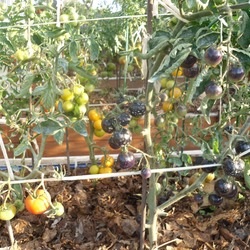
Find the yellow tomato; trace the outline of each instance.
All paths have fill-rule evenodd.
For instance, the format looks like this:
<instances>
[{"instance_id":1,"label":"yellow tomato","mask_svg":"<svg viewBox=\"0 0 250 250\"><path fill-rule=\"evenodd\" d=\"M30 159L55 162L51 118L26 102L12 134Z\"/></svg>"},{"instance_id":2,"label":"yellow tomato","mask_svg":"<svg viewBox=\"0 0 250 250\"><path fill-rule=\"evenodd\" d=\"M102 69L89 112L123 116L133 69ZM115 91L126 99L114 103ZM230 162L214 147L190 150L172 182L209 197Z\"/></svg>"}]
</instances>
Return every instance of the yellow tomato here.
<instances>
[{"instance_id":1,"label":"yellow tomato","mask_svg":"<svg viewBox=\"0 0 250 250\"><path fill-rule=\"evenodd\" d=\"M180 76L184 75L183 74L183 68L182 67L178 67L178 68L174 70L171 74L173 77Z\"/></svg>"},{"instance_id":2,"label":"yellow tomato","mask_svg":"<svg viewBox=\"0 0 250 250\"><path fill-rule=\"evenodd\" d=\"M103 120L99 119L95 121L94 120L93 127L98 130L102 130L102 121Z\"/></svg>"},{"instance_id":3,"label":"yellow tomato","mask_svg":"<svg viewBox=\"0 0 250 250\"><path fill-rule=\"evenodd\" d=\"M173 103L172 103L168 101L164 101L162 104L162 109L164 112L168 112L173 110L174 107Z\"/></svg>"},{"instance_id":4,"label":"yellow tomato","mask_svg":"<svg viewBox=\"0 0 250 250\"><path fill-rule=\"evenodd\" d=\"M65 112L69 112L73 111L74 107L74 104L70 101L69 100L64 102L63 101L62 107Z\"/></svg>"},{"instance_id":5,"label":"yellow tomato","mask_svg":"<svg viewBox=\"0 0 250 250\"><path fill-rule=\"evenodd\" d=\"M108 167L100 167L99 172L99 174L110 173L112 173L112 168Z\"/></svg>"},{"instance_id":6,"label":"yellow tomato","mask_svg":"<svg viewBox=\"0 0 250 250\"><path fill-rule=\"evenodd\" d=\"M73 91L74 95L81 95L84 91L84 87L80 84L75 84L73 87Z\"/></svg>"},{"instance_id":7,"label":"yellow tomato","mask_svg":"<svg viewBox=\"0 0 250 250\"><path fill-rule=\"evenodd\" d=\"M101 158L100 162L101 160L101 164L105 167L109 167L110 168L114 165L115 161L113 157L109 155L105 155Z\"/></svg>"},{"instance_id":8,"label":"yellow tomato","mask_svg":"<svg viewBox=\"0 0 250 250\"><path fill-rule=\"evenodd\" d=\"M93 122L101 119L101 116L99 112L95 109L91 109L88 113L88 117L92 122L93 120Z\"/></svg>"},{"instance_id":9,"label":"yellow tomato","mask_svg":"<svg viewBox=\"0 0 250 250\"><path fill-rule=\"evenodd\" d=\"M169 97L172 98L178 99L179 98L182 96L182 92L180 88L176 87L175 87L169 91Z\"/></svg>"}]
</instances>

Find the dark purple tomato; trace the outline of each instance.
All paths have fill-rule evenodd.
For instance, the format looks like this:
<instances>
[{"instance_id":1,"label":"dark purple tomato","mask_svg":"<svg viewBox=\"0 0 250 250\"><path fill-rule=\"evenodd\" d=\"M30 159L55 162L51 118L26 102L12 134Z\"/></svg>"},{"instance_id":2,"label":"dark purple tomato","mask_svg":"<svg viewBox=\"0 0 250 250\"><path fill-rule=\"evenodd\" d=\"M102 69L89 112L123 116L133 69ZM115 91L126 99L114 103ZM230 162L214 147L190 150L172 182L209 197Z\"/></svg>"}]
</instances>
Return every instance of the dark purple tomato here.
<instances>
[{"instance_id":1,"label":"dark purple tomato","mask_svg":"<svg viewBox=\"0 0 250 250\"><path fill-rule=\"evenodd\" d=\"M235 183L229 180L223 179L219 179L215 182L214 187L215 193L222 197L227 197L225 198L232 197L235 193L235 189L237 193L237 187Z\"/></svg>"},{"instance_id":2,"label":"dark purple tomato","mask_svg":"<svg viewBox=\"0 0 250 250\"><path fill-rule=\"evenodd\" d=\"M186 105L185 105L181 103L179 103L175 108L175 113L176 111L177 116L181 118L186 116L188 110L187 109Z\"/></svg>"},{"instance_id":3,"label":"dark purple tomato","mask_svg":"<svg viewBox=\"0 0 250 250\"><path fill-rule=\"evenodd\" d=\"M124 146L128 144L132 141L132 135L130 131L126 128L122 128L122 129L113 132L113 133L109 139L109 144L111 148L116 149L121 148L119 147Z\"/></svg>"},{"instance_id":4,"label":"dark purple tomato","mask_svg":"<svg viewBox=\"0 0 250 250\"><path fill-rule=\"evenodd\" d=\"M227 157L223 160L222 165L222 167L226 175L237 177L238 177L242 176L244 172L245 164L243 160L241 159L232 159L231 157Z\"/></svg>"},{"instance_id":5,"label":"dark purple tomato","mask_svg":"<svg viewBox=\"0 0 250 250\"><path fill-rule=\"evenodd\" d=\"M206 96L210 99L216 100L217 99L221 97L223 90L221 86L212 81L206 86L205 90Z\"/></svg>"},{"instance_id":6,"label":"dark purple tomato","mask_svg":"<svg viewBox=\"0 0 250 250\"><path fill-rule=\"evenodd\" d=\"M190 68L197 62L197 58L196 57L192 55L188 55L188 56L183 62L181 65L182 68Z\"/></svg>"},{"instance_id":7,"label":"dark purple tomato","mask_svg":"<svg viewBox=\"0 0 250 250\"><path fill-rule=\"evenodd\" d=\"M214 167L208 167L202 168L203 171L207 173L213 173L217 168L217 166L212 166ZM216 161L210 161L212 160L203 159L201 164L204 165L216 164Z\"/></svg>"},{"instance_id":8,"label":"dark purple tomato","mask_svg":"<svg viewBox=\"0 0 250 250\"><path fill-rule=\"evenodd\" d=\"M233 66L229 69L228 73L228 77L231 81L236 82L243 80L243 79L245 75L244 69L242 67L238 66Z\"/></svg>"},{"instance_id":9,"label":"dark purple tomato","mask_svg":"<svg viewBox=\"0 0 250 250\"><path fill-rule=\"evenodd\" d=\"M191 67L189 68L183 68L183 75L187 77L188 78L193 78L197 77L200 71L199 65L196 63Z\"/></svg>"},{"instance_id":10,"label":"dark purple tomato","mask_svg":"<svg viewBox=\"0 0 250 250\"><path fill-rule=\"evenodd\" d=\"M130 113L129 115L127 112L123 112L119 114L117 118L117 121L121 124L119 125L125 126L129 124L131 119Z\"/></svg>"},{"instance_id":11,"label":"dark purple tomato","mask_svg":"<svg viewBox=\"0 0 250 250\"><path fill-rule=\"evenodd\" d=\"M234 127L232 125L228 125L224 127L224 129L227 133L232 134Z\"/></svg>"},{"instance_id":12,"label":"dark purple tomato","mask_svg":"<svg viewBox=\"0 0 250 250\"><path fill-rule=\"evenodd\" d=\"M207 49L204 56L204 59L206 63L207 64L213 67L217 66L222 60L223 59L222 52L216 48L215 47L211 47Z\"/></svg>"},{"instance_id":13,"label":"dark purple tomato","mask_svg":"<svg viewBox=\"0 0 250 250\"><path fill-rule=\"evenodd\" d=\"M145 103L139 100L136 100L132 102L129 106L129 111L131 116L136 117L140 117L144 115L146 111L146 107Z\"/></svg>"},{"instance_id":14,"label":"dark purple tomato","mask_svg":"<svg viewBox=\"0 0 250 250\"><path fill-rule=\"evenodd\" d=\"M118 168L124 169L128 169L132 168L135 164L135 158L134 153L128 151L128 152L123 151L119 153L117 159L116 163Z\"/></svg>"},{"instance_id":15,"label":"dark purple tomato","mask_svg":"<svg viewBox=\"0 0 250 250\"><path fill-rule=\"evenodd\" d=\"M116 123L117 122L115 117L112 117L108 118L104 118L102 121L101 125L103 130L107 133L113 133L115 131L115 127Z\"/></svg>"},{"instance_id":16,"label":"dark purple tomato","mask_svg":"<svg viewBox=\"0 0 250 250\"><path fill-rule=\"evenodd\" d=\"M150 178L151 174L151 169L149 168L144 168L141 170L141 174L142 178L146 179Z\"/></svg>"},{"instance_id":17,"label":"dark purple tomato","mask_svg":"<svg viewBox=\"0 0 250 250\"><path fill-rule=\"evenodd\" d=\"M211 205L217 206L221 204L222 204L223 200L224 199L220 196L216 194L212 194L214 193L210 194L209 193L208 200Z\"/></svg>"},{"instance_id":18,"label":"dark purple tomato","mask_svg":"<svg viewBox=\"0 0 250 250\"><path fill-rule=\"evenodd\" d=\"M203 198L202 194L197 193L197 194L194 195L193 198L196 203L200 205L201 204L203 203Z\"/></svg>"},{"instance_id":19,"label":"dark purple tomato","mask_svg":"<svg viewBox=\"0 0 250 250\"><path fill-rule=\"evenodd\" d=\"M235 150L237 154L240 154L250 149L250 144L248 142L241 140L239 142L238 140L235 146ZM250 152L248 153L243 156L242 157L242 158L246 158L250 156Z\"/></svg>"}]
</instances>

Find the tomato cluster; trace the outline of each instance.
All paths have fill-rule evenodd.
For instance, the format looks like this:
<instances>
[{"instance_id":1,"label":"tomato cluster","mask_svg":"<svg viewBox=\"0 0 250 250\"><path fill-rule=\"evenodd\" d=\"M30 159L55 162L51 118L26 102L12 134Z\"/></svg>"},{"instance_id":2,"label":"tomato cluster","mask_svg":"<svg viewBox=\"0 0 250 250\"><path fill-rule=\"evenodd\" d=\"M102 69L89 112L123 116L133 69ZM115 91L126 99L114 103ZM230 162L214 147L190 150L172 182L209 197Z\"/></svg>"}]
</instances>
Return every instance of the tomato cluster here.
<instances>
[{"instance_id":1,"label":"tomato cluster","mask_svg":"<svg viewBox=\"0 0 250 250\"><path fill-rule=\"evenodd\" d=\"M105 131L103 128L102 124L103 120L103 116L101 112L99 110L95 109L90 109L88 113L88 117L94 130L93 131L93 132L96 137L100 137L104 136L106 132Z\"/></svg>"},{"instance_id":2,"label":"tomato cluster","mask_svg":"<svg viewBox=\"0 0 250 250\"><path fill-rule=\"evenodd\" d=\"M74 117L78 119L83 117L85 114L87 110L86 104L88 103L89 99L89 98L88 94L84 91L84 87L83 86L79 84L75 84L72 88L66 88L62 90L60 97L60 102L62 110L67 116Z\"/></svg>"},{"instance_id":3,"label":"tomato cluster","mask_svg":"<svg viewBox=\"0 0 250 250\"><path fill-rule=\"evenodd\" d=\"M100 160L100 164L94 164L89 167L88 172L90 174L97 174L112 173L114 171L113 168L115 163L115 159L110 155L106 154L107 155L102 156Z\"/></svg>"}]
</instances>

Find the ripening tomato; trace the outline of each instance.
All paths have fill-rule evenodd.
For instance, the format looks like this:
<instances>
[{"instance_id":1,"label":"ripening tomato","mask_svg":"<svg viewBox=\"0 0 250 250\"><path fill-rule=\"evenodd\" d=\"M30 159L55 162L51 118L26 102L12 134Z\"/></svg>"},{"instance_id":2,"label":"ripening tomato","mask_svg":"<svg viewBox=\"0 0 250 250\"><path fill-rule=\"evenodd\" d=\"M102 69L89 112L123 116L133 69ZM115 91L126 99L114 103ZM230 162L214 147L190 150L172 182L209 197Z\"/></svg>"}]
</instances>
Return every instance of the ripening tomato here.
<instances>
[{"instance_id":1,"label":"ripening tomato","mask_svg":"<svg viewBox=\"0 0 250 250\"><path fill-rule=\"evenodd\" d=\"M175 77L182 76L183 74L183 68L182 67L178 67L178 68L174 70L171 74L174 78Z\"/></svg>"},{"instance_id":2,"label":"ripening tomato","mask_svg":"<svg viewBox=\"0 0 250 250\"><path fill-rule=\"evenodd\" d=\"M87 93L84 92L80 94L76 99L76 103L80 105L84 105L88 103L89 99L89 97Z\"/></svg>"},{"instance_id":3,"label":"ripening tomato","mask_svg":"<svg viewBox=\"0 0 250 250\"><path fill-rule=\"evenodd\" d=\"M51 198L50 194L46 191L42 189L38 189L36 192L36 193L28 195L25 200L25 206L28 211L33 214L37 215L42 214L49 209L51 200Z\"/></svg>"},{"instance_id":4,"label":"ripening tomato","mask_svg":"<svg viewBox=\"0 0 250 250\"><path fill-rule=\"evenodd\" d=\"M0 206L0 220L2 220L7 221L13 219L16 214L17 210L14 204L10 203L5 203Z\"/></svg>"},{"instance_id":5,"label":"ripening tomato","mask_svg":"<svg viewBox=\"0 0 250 250\"><path fill-rule=\"evenodd\" d=\"M169 97L172 98L178 99L179 98L182 96L182 92L180 88L176 87L175 87L169 91Z\"/></svg>"},{"instance_id":6,"label":"ripening tomato","mask_svg":"<svg viewBox=\"0 0 250 250\"><path fill-rule=\"evenodd\" d=\"M94 129L94 135L98 137L100 137L104 136L106 132L102 129L98 130L99 129Z\"/></svg>"},{"instance_id":7,"label":"ripening tomato","mask_svg":"<svg viewBox=\"0 0 250 250\"><path fill-rule=\"evenodd\" d=\"M168 101L164 101L162 104L162 109L164 112L168 112L173 110L174 108L174 107L173 103L172 103Z\"/></svg>"},{"instance_id":8,"label":"ripening tomato","mask_svg":"<svg viewBox=\"0 0 250 250\"><path fill-rule=\"evenodd\" d=\"M64 103L63 101L62 107L65 112L69 112L73 111L74 107L74 105L72 101L65 101Z\"/></svg>"},{"instance_id":9,"label":"ripening tomato","mask_svg":"<svg viewBox=\"0 0 250 250\"><path fill-rule=\"evenodd\" d=\"M108 167L110 168L114 165L115 161L113 157L109 155L105 155L103 156L102 156L101 160L100 160L103 167Z\"/></svg>"},{"instance_id":10,"label":"ripening tomato","mask_svg":"<svg viewBox=\"0 0 250 250\"><path fill-rule=\"evenodd\" d=\"M89 168L88 173L91 174L98 174L99 172L99 166L97 165L91 165Z\"/></svg>"}]
</instances>

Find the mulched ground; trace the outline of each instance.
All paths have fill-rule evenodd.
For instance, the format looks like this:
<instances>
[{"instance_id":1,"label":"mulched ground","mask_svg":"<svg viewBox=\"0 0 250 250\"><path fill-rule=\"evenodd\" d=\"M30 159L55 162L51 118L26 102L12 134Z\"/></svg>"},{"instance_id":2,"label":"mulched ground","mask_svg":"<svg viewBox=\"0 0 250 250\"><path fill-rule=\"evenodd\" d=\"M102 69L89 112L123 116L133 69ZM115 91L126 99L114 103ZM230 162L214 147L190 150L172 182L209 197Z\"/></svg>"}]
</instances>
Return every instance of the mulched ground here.
<instances>
[{"instance_id":1,"label":"mulched ground","mask_svg":"<svg viewBox=\"0 0 250 250\"><path fill-rule=\"evenodd\" d=\"M141 176L112 178L98 180L45 183L52 197L63 203L66 213L61 217L53 219L47 218L43 215L38 216L32 215L25 211L19 213L11 222L19 249L26 250L64 250L68 249L87 250L105 250L109 249L116 250L134 250L139 249L141 208ZM199 207L193 200L192 196L186 197L173 205L167 212L167 216L159 218L159 228L158 233L159 249L175 250L196 249L235 249L250 249L250 223L249 200L250 194L246 193L245 200L229 201L213 210L208 207ZM9 246L9 238L4 222L0 222L0 247ZM147 234L144 249L149 249Z\"/></svg>"}]
</instances>

